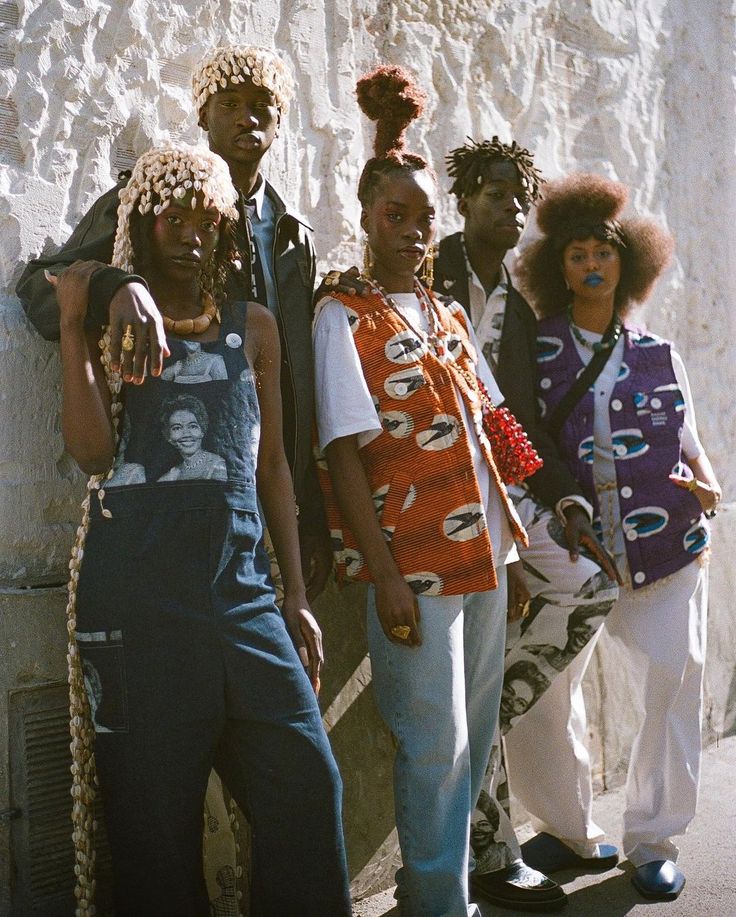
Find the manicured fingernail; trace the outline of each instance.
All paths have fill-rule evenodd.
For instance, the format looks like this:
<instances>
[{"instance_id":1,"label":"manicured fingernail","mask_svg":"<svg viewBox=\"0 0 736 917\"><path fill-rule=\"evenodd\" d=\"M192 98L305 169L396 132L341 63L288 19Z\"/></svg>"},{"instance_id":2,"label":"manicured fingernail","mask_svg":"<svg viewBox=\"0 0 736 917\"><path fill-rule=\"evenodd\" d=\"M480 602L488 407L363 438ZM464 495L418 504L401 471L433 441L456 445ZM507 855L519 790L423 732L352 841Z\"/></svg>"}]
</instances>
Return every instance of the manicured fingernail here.
<instances>
[{"instance_id":1,"label":"manicured fingernail","mask_svg":"<svg viewBox=\"0 0 736 917\"><path fill-rule=\"evenodd\" d=\"M135 376L133 379L133 383L136 385L140 385L144 382L144 377L142 376Z\"/></svg>"},{"instance_id":2,"label":"manicured fingernail","mask_svg":"<svg viewBox=\"0 0 736 917\"><path fill-rule=\"evenodd\" d=\"M132 381L132 374L128 373L124 373L123 376L124 381L128 382Z\"/></svg>"},{"instance_id":3,"label":"manicured fingernail","mask_svg":"<svg viewBox=\"0 0 736 917\"><path fill-rule=\"evenodd\" d=\"M157 376L161 375L162 369L159 367L157 367L152 370L152 375Z\"/></svg>"},{"instance_id":4,"label":"manicured fingernail","mask_svg":"<svg viewBox=\"0 0 736 917\"><path fill-rule=\"evenodd\" d=\"M46 280L50 282L52 276L48 270L44 269L43 273Z\"/></svg>"}]
</instances>

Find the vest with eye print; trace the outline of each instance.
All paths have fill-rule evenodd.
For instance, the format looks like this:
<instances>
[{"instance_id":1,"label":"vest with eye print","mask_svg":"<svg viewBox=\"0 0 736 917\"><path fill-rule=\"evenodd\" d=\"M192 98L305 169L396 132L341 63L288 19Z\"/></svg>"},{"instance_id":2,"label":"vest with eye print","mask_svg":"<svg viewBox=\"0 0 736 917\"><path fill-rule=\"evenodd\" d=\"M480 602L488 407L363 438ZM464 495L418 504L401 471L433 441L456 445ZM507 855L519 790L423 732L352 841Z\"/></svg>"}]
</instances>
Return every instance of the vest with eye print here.
<instances>
[{"instance_id":1,"label":"vest with eye print","mask_svg":"<svg viewBox=\"0 0 736 917\"><path fill-rule=\"evenodd\" d=\"M458 389L473 418L483 457L490 469L492 484L503 504L514 537L525 543L526 535L497 471L488 441L482 430L480 400L465 374L475 375L476 354L467 332L462 307L434 302L446 354L440 359L427 344L380 295L372 292L363 297L338 295L347 313L366 382L382 425L380 434L359 450L379 522L401 574L417 594L434 596L471 593L496 588L497 578L484 509L457 393ZM336 502L323 455L318 457L317 465L323 490L339 579L371 580L370 572L351 531L345 525Z\"/></svg>"},{"instance_id":2,"label":"vest with eye print","mask_svg":"<svg viewBox=\"0 0 736 917\"><path fill-rule=\"evenodd\" d=\"M709 533L699 502L693 494L674 485L668 477L679 462L685 403L673 370L669 343L659 337L625 326L624 357L608 406L615 462L617 495L633 589L643 587L686 566L709 545ZM548 417L584 368L564 314L539 321L538 354L538 392ZM571 412L559 434L559 450L594 508L594 525L600 526L600 508L594 482L594 393L589 388Z\"/></svg>"}]
</instances>

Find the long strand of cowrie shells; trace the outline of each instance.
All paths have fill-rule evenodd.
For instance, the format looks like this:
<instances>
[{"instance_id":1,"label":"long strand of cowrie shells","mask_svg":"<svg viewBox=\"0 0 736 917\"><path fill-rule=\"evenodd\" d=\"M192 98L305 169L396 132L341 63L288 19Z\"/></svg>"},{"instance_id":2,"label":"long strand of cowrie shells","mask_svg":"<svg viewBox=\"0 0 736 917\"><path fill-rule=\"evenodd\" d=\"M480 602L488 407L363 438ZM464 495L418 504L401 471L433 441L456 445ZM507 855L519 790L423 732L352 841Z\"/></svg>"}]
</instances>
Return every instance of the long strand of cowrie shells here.
<instances>
[{"instance_id":1,"label":"long strand of cowrie shells","mask_svg":"<svg viewBox=\"0 0 736 917\"><path fill-rule=\"evenodd\" d=\"M235 850L235 858L236 866L235 870L236 880L236 896L238 917L242 917L242 911L240 903L243 897L241 887L243 875L243 866L241 860L241 849L239 838L240 825L238 819L238 809L236 801L230 795L229 804L229 821L234 840Z\"/></svg>"},{"instance_id":2,"label":"long strand of cowrie shells","mask_svg":"<svg viewBox=\"0 0 736 917\"><path fill-rule=\"evenodd\" d=\"M113 473L112 466L107 474L91 476L82 506L83 513L70 560L67 612L68 650L68 679L70 695L70 725L72 761L72 816L76 882L75 889L77 917L92 917L95 913L95 856L94 843L95 825L93 808L97 783L94 753L94 734L76 638L76 614L77 584L89 525L91 500L96 492L102 516L109 519L113 514L104 506L104 483ZM183 197L189 189L200 192L205 206L212 204L223 214L233 220L239 217L235 205L237 196L224 161L208 150L179 144L154 148L138 158L128 185L120 193L117 228L111 265L132 273L134 259L129 227L131 213L136 206L141 215L152 211L157 215L168 207L172 199ZM99 343L101 359L111 396L111 414L115 444L118 439L118 422L122 407L120 396L122 381L120 373L111 369L110 330L107 326ZM192 195L192 206L196 207L196 195ZM154 196L160 201L154 205Z\"/></svg>"},{"instance_id":3,"label":"long strand of cowrie shells","mask_svg":"<svg viewBox=\"0 0 736 917\"><path fill-rule=\"evenodd\" d=\"M78 581L90 519L90 507L93 493L97 493L103 515L110 518L111 514L104 506L104 480L112 474L112 467L107 474L93 475L88 481L87 492L82 504L82 519L77 531L69 565L68 601L66 610L68 646L67 656L70 709L70 747L72 759L72 837L74 848L76 917L92 917L95 913L96 865L94 805L97 785L94 749L94 732L76 637L76 606ZM111 395L111 412L115 441L117 437L118 420L122 407L119 396L121 388L120 374L111 370L110 333L107 327L99 344L102 354L102 361Z\"/></svg>"}]
</instances>

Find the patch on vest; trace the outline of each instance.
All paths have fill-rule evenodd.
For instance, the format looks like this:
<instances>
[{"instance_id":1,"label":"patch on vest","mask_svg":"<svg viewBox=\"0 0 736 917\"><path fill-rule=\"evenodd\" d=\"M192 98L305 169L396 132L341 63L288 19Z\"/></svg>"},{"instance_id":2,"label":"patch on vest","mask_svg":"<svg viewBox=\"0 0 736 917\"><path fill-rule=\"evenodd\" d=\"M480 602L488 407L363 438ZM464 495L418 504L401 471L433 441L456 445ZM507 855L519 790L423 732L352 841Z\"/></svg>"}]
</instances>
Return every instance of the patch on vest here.
<instances>
[{"instance_id":1,"label":"patch on vest","mask_svg":"<svg viewBox=\"0 0 736 917\"><path fill-rule=\"evenodd\" d=\"M695 524L690 527L683 537L683 546L686 551L694 555L702 553L706 548L710 541L710 533L699 519Z\"/></svg>"},{"instance_id":2,"label":"patch on vest","mask_svg":"<svg viewBox=\"0 0 736 917\"><path fill-rule=\"evenodd\" d=\"M648 335L642 335L639 337L632 336L632 341L635 346L643 348L657 346L661 343L659 340Z\"/></svg>"},{"instance_id":3,"label":"patch on vest","mask_svg":"<svg viewBox=\"0 0 736 917\"><path fill-rule=\"evenodd\" d=\"M537 339L537 362L542 363L551 361L557 358L563 349L563 343L561 339L557 337L551 337L539 336Z\"/></svg>"},{"instance_id":4,"label":"patch on vest","mask_svg":"<svg viewBox=\"0 0 736 917\"><path fill-rule=\"evenodd\" d=\"M627 514L622 521L625 538L632 541L641 538L645 538L659 533L665 528L669 521L669 514L664 508L655 506L642 507Z\"/></svg>"},{"instance_id":5,"label":"patch on vest","mask_svg":"<svg viewBox=\"0 0 736 917\"><path fill-rule=\"evenodd\" d=\"M420 448L429 451L440 451L451 447L457 440L459 436L460 424L457 418L447 414L442 414L433 416L433 421L429 428L416 434L416 441Z\"/></svg>"},{"instance_id":6,"label":"patch on vest","mask_svg":"<svg viewBox=\"0 0 736 917\"><path fill-rule=\"evenodd\" d=\"M425 377L421 366L416 366L391 375L387 377L384 383L384 390L389 397L399 400L404 400L408 398L425 384Z\"/></svg>"},{"instance_id":7,"label":"patch on vest","mask_svg":"<svg viewBox=\"0 0 736 917\"><path fill-rule=\"evenodd\" d=\"M578 459L586 464L592 464L594 459L594 436L589 436L581 441L578 447Z\"/></svg>"},{"instance_id":8,"label":"patch on vest","mask_svg":"<svg viewBox=\"0 0 736 917\"><path fill-rule=\"evenodd\" d=\"M616 460L624 460L634 458L643 455L649 450L649 445L645 440L641 430L636 428L618 430L612 433L613 454Z\"/></svg>"},{"instance_id":9,"label":"patch on vest","mask_svg":"<svg viewBox=\"0 0 736 917\"><path fill-rule=\"evenodd\" d=\"M345 565L347 575L354 578L360 571L364 565L364 560L362 556L357 550L351 549L347 549L343 552L341 560Z\"/></svg>"},{"instance_id":10,"label":"patch on vest","mask_svg":"<svg viewBox=\"0 0 736 917\"><path fill-rule=\"evenodd\" d=\"M441 578L436 573L425 571L418 572L409 574L404 577L407 583L415 594L434 596L441 594L443 585Z\"/></svg>"},{"instance_id":11,"label":"patch on vest","mask_svg":"<svg viewBox=\"0 0 736 917\"><path fill-rule=\"evenodd\" d=\"M372 499L376 513L380 516L382 514L389 488L388 484L378 487L372 494Z\"/></svg>"},{"instance_id":12,"label":"patch on vest","mask_svg":"<svg viewBox=\"0 0 736 917\"><path fill-rule=\"evenodd\" d=\"M414 428L414 420L408 413L401 411L386 411L379 415L384 430L390 434L393 438L401 439L406 437L411 434Z\"/></svg>"},{"instance_id":13,"label":"patch on vest","mask_svg":"<svg viewBox=\"0 0 736 917\"><path fill-rule=\"evenodd\" d=\"M486 529L486 520L484 510L480 503L471 503L458 507L446 516L443 522L443 532L448 539L460 542L469 540L481 534Z\"/></svg>"},{"instance_id":14,"label":"patch on vest","mask_svg":"<svg viewBox=\"0 0 736 917\"><path fill-rule=\"evenodd\" d=\"M395 363L407 363L418 362L427 352L425 344L409 328L396 334L386 342L384 350L387 359Z\"/></svg>"},{"instance_id":15,"label":"patch on vest","mask_svg":"<svg viewBox=\"0 0 736 917\"><path fill-rule=\"evenodd\" d=\"M354 336L358 328L360 323L360 319L358 313L354 310L347 306L345 308L347 315L349 326L352 333Z\"/></svg>"},{"instance_id":16,"label":"patch on vest","mask_svg":"<svg viewBox=\"0 0 736 917\"><path fill-rule=\"evenodd\" d=\"M416 500L417 492L415 485L411 484L408 491L401 511L403 512L411 507Z\"/></svg>"},{"instance_id":17,"label":"patch on vest","mask_svg":"<svg viewBox=\"0 0 736 917\"><path fill-rule=\"evenodd\" d=\"M455 360L459 357L463 350L462 339L457 334L450 332L444 338L444 343L448 359Z\"/></svg>"}]
</instances>

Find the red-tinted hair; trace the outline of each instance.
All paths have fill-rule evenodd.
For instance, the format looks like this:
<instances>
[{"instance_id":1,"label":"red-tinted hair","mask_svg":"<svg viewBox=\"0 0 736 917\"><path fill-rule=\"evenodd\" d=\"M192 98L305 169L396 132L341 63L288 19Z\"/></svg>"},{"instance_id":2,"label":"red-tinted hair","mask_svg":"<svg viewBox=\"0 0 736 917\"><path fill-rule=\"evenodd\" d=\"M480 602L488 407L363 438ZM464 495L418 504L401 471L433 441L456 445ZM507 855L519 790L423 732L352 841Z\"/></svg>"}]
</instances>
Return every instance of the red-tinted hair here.
<instances>
[{"instance_id":1,"label":"red-tinted hair","mask_svg":"<svg viewBox=\"0 0 736 917\"><path fill-rule=\"evenodd\" d=\"M602 238L618 248L621 259L621 277L616 292L615 304L620 315L625 315L633 304L647 300L656 281L669 262L675 242L669 233L651 219L618 217L628 201L628 189L622 184L593 173L575 173L545 185L544 199L537 206L537 221L543 236L524 249L517 266L519 285L539 315L544 317L558 313L566 308L571 296L565 285L562 267L562 253L572 239Z\"/></svg>"},{"instance_id":2,"label":"red-tinted hair","mask_svg":"<svg viewBox=\"0 0 736 917\"><path fill-rule=\"evenodd\" d=\"M423 113L426 96L409 72L400 66L381 66L358 80L356 88L358 104L367 117L376 122L376 135L374 143L374 157L367 162L361 175L358 188L358 198L363 206L371 202L375 190L382 176L398 171L411 172L426 170L435 175L424 158L407 150L406 145L406 130L411 123Z\"/></svg>"}]
</instances>

